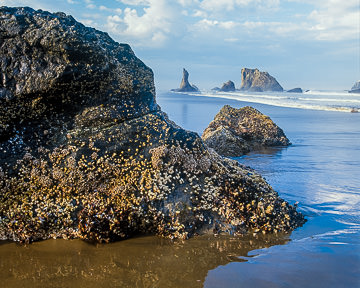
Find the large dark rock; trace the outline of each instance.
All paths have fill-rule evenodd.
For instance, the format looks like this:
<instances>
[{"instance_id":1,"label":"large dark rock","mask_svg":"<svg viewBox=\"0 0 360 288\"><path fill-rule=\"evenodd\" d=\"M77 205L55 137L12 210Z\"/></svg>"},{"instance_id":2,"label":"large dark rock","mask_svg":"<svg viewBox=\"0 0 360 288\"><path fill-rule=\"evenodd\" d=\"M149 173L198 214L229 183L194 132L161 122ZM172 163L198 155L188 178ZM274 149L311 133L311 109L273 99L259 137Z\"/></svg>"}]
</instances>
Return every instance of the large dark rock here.
<instances>
[{"instance_id":1,"label":"large dark rock","mask_svg":"<svg viewBox=\"0 0 360 288\"><path fill-rule=\"evenodd\" d=\"M279 91L281 92L284 90L281 86L274 77L273 77L267 72L262 72L257 69L242 68L241 72L242 80L241 86L240 89L243 90L255 92L275 91Z\"/></svg>"},{"instance_id":2,"label":"large dark rock","mask_svg":"<svg viewBox=\"0 0 360 288\"><path fill-rule=\"evenodd\" d=\"M182 82L181 80L180 88L176 89L172 89L171 91L178 92L199 92L199 90L195 85L191 85L188 80L189 75L188 71L184 68L183 69L183 73Z\"/></svg>"},{"instance_id":3,"label":"large dark rock","mask_svg":"<svg viewBox=\"0 0 360 288\"><path fill-rule=\"evenodd\" d=\"M228 81L222 85L222 86L219 91L226 92L231 92L235 91L235 86L234 82L233 82L230 80Z\"/></svg>"},{"instance_id":4,"label":"large dark rock","mask_svg":"<svg viewBox=\"0 0 360 288\"><path fill-rule=\"evenodd\" d=\"M351 89L350 91L349 89L349 93L360 93L360 80L356 82L355 83Z\"/></svg>"},{"instance_id":5,"label":"large dark rock","mask_svg":"<svg viewBox=\"0 0 360 288\"><path fill-rule=\"evenodd\" d=\"M206 145L212 148L221 155L226 156L240 156L253 150L268 146L286 146L290 145L290 142L284 133L282 129L277 126L270 118L252 107L246 107L238 109L225 105L215 117L213 121L209 125L203 132L202 138Z\"/></svg>"},{"instance_id":6,"label":"large dark rock","mask_svg":"<svg viewBox=\"0 0 360 288\"><path fill-rule=\"evenodd\" d=\"M76 238L99 241L111 241L126 238L139 233L153 233L171 238L184 238L207 231L243 233L249 230L268 232L293 230L304 222L304 217L280 197L257 173L233 161L222 158L212 150L208 150L196 133L185 131L167 118L156 103L152 71L137 58L128 45L116 43L106 34L84 26L62 13L53 14L28 8L13 8L1 7L0 12L0 71L1 75L0 122L0 238L25 242L53 237Z\"/></svg>"}]
</instances>

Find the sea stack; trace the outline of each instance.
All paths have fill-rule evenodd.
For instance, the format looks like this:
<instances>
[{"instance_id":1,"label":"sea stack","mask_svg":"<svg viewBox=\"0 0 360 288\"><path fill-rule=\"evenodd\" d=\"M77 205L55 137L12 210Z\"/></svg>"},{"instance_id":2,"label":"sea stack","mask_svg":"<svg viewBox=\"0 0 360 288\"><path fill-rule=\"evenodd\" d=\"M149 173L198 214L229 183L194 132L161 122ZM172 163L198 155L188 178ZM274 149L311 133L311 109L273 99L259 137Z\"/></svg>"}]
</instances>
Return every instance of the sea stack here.
<instances>
[{"instance_id":1,"label":"sea stack","mask_svg":"<svg viewBox=\"0 0 360 288\"><path fill-rule=\"evenodd\" d=\"M226 92L231 92L235 91L235 85L233 81L230 80L228 81L222 85L222 86L219 90L219 91Z\"/></svg>"},{"instance_id":2,"label":"sea stack","mask_svg":"<svg viewBox=\"0 0 360 288\"><path fill-rule=\"evenodd\" d=\"M273 91L277 91L282 92L283 90L282 86L278 83L276 79L273 77L267 72L262 72L257 69L242 68L241 73L242 81L240 89L245 91L258 92Z\"/></svg>"},{"instance_id":3,"label":"sea stack","mask_svg":"<svg viewBox=\"0 0 360 288\"><path fill-rule=\"evenodd\" d=\"M172 89L172 91L179 92L198 92L199 90L195 85L191 85L188 80L189 75L188 71L184 68L183 69L183 73L182 82L181 80L180 88L176 89Z\"/></svg>"},{"instance_id":4,"label":"sea stack","mask_svg":"<svg viewBox=\"0 0 360 288\"><path fill-rule=\"evenodd\" d=\"M351 89L350 91L349 89L349 93L360 93L360 80L356 82L355 83Z\"/></svg>"},{"instance_id":5,"label":"sea stack","mask_svg":"<svg viewBox=\"0 0 360 288\"><path fill-rule=\"evenodd\" d=\"M129 45L116 43L107 34L85 26L63 13L53 13L27 8L0 7L0 46L0 164L0 239L27 242L52 238L77 238L100 242L116 241L141 234L154 234L173 239L184 239L201 233L264 233L291 231L305 222L303 215L281 198L259 174L235 161L223 158L211 149L207 148L197 133L184 130L171 121L156 103L153 74L152 70L136 57Z\"/></svg>"},{"instance_id":6,"label":"sea stack","mask_svg":"<svg viewBox=\"0 0 360 288\"><path fill-rule=\"evenodd\" d=\"M295 88L288 90L287 91L287 92L292 93L303 93L303 90L302 89L298 87L299 88Z\"/></svg>"},{"instance_id":7,"label":"sea stack","mask_svg":"<svg viewBox=\"0 0 360 288\"><path fill-rule=\"evenodd\" d=\"M207 146L212 148L219 154L224 156L235 157L243 155L251 151L270 146L287 146L291 144L289 140L284 133L282 129L277 126L271 119L254 108L248 106L238 109L225 105L219 112L214 119L204 131L202 135L202 139Z\"/></svg>"}]
</instances>

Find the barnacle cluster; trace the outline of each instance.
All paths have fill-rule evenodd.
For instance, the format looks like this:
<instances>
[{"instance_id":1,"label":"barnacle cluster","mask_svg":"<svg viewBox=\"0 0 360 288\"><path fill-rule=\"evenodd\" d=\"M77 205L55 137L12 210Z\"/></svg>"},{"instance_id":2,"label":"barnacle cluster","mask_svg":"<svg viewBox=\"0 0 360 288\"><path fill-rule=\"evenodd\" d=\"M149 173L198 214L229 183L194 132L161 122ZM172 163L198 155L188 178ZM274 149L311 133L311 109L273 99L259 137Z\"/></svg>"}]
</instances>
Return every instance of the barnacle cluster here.
<instances>
[{"instance_id":1,"label":"barnacle cluster","mask_svg":"<svg viewBox=\"0 0 360 288\"><path fill-rule=\"evenodd\" d=\"M140 118L130 120L92 134L81 135L84 130L78 127L68 133L72 135L66 145L52 149L39 148L37 153L28 152L15 164L16 176L9 176L4 170L0 174L1 196L0 207L0 233L2 237L24 242L49 238L77 238L105 242L126 238L138 233L154 233L172 238L186 238L205 231L239 233L249 230L268 232L286 231L297 226L302 217L294 208L279 198L260 176L235 162L223 159L215 153L206 149L196 134L173 127L160 111Z\"/></svg>"}]
</instances>

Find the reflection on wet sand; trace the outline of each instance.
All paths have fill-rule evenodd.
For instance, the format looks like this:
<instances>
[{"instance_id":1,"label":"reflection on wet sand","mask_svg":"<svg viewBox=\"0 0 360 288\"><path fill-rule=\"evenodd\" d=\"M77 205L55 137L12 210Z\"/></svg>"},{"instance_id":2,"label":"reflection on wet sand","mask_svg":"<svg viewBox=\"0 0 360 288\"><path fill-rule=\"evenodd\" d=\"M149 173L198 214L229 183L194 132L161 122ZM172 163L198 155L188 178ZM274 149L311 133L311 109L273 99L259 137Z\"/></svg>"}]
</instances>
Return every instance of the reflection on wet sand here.
<instances>
[{"instance_id":1,"label":"reflection on wet sand","mask_svg":"<svg viewBox=\"0 0 360 288\"><path fill-rule=\"evenodd\" d=\"M228 263L245 261L249 251L287 243L289 235L258 235L254 236L233 237L225 236L214 237L210 236L202 236L179 243L172 243L167 240L152 236L137 238L105 245L94 245L78 240L51 240L35 243L25 247L14 243L7 243L0 245L0 277L3 287L122 287L202 287L209 270Z\"/></svg>"}]
</instances>

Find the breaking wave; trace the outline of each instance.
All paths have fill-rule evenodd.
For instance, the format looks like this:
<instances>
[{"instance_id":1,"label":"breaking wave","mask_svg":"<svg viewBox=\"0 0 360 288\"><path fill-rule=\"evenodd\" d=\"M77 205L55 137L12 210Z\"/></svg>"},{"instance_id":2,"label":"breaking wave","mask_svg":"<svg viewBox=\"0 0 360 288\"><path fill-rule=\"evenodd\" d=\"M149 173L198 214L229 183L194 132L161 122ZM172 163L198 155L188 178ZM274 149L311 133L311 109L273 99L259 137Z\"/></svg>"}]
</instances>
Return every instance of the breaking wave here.
<instances>
[{"instance_id":1,"label":"breaking wave","mask_svg":"<svg viewBox=\"0 0 360 288\"><path fill-rule=\"evenodd\" d=\"M273 92L245 92L241 91L231 92L222 92L204 91L195 95L210 97L215 97L247 102L257 103L283 107L305 109L329 111L346 112L360 112L360 95L358 94L348 93L344 91L314 91L310 90L303 93Z\"/></svg>"}]
</instances>

